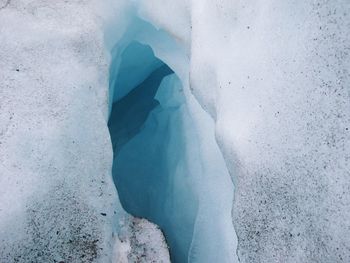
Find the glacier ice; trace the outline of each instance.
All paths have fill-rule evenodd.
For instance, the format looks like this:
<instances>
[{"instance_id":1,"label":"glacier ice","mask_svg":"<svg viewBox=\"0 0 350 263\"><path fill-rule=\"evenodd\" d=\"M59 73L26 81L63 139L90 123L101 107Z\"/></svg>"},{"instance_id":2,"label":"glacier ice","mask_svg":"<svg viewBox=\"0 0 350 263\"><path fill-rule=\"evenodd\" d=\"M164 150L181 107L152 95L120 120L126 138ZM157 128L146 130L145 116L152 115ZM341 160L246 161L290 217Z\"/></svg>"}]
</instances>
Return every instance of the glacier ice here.
<instances>
[{"instance_id":1,"label":"glacier ice","mask_svg":"<svg viewBox=\"0 0 350 263\"><path fill-rule=\"evenodd\" d=\"M147 79L123 99L114 103L109 125L115 154L113 166L113 176L115 180L121 202L126 210L132 214L140 217L144 217L158 224L164 231L174 259L178 262L186 262L188 250L192 239L193 226L197 208L196 198L193 193L193 189L186 157L187 153L183 150L185 142L181 132L186 128L182 127L181 118L183 114L181 110L181 100L180 85L175 86L173 76L164 79L158 91L156 100L154 94L148 98L144 93L154 88L149 85L156 84L156 92L160 83L155 83L154 76L161 77L158 69ZM162 94L165 99L160 101L158 94L164 90L167 94Z\"/></svg>"},{"instance_id":2,"label":"glacier ice","mask_svg":"<svg viewBox=\"0 0 350 263\"><path fill-rule=\"evenodd\" d=\"M232 183L224 162L215 141L213 121L188 92L188 80L184 71L188 68L186 59L180 60L171 53L184 50L166 33L157 31L147 22L135 16L135 21L130 22L130 28L122 38L112 49L112 59L110 74L110 88L114 98L109 121L109 127L114 151L113 174L121 203L128 212L139 217L144 217L158 224L164 232L170 249L173 262L200 262L214 260L222 262L234 262L235 235L231 219L231 210L233 195ZM162 52L167 55L163 61L156 57L157 49L158 37L162 42ZM173 66L175 73L167 66L166 61ZM139 58L147 58L145 62ZM180 80L180 76L186 77Z\"/></svg>"},{"instance_id":3,"label":"glacier ice","mask_svg":"<svg viewBox=\"0 0 350 263\"><path fill-rule=\"evenodd\" d=\"M239 262L321 262L350 262L349 180L350 162L349 51L350 5L348 0L316 1L144 0L110 0L62 1L0 0L0 262L124 262L140 260L170 262L167 248L159 228L143 219L136 218L124 211L123 207L134 215L147 218L160 226L165 235L175 262ZM110 120L110 125L121 126L113 147L106 122L113 114L113 106L124 102L130 107L123 106L119 122ZM160 74L152 94L139 95L137 87L149 86L144 82L161 67L172 69L170 74ZM118 193L113 185L112 170Z\"/></svg>"}]
</instances>

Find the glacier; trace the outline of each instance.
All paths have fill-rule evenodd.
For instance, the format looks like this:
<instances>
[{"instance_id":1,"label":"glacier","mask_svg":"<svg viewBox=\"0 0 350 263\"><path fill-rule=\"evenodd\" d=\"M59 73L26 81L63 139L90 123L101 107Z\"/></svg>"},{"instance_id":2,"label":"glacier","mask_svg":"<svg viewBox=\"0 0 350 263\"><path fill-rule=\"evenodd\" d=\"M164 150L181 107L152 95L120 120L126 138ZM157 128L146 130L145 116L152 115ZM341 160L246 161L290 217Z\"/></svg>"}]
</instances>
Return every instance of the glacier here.
<instances>
[{"instance_id":1,"label":"glacier","mask_svg":"<svg viewBox=\"0 0 350 263\"><path fill-rule=\"evenodd\" d=\"M346 0L284 1L106 0L66 1L0 0L0 262L192 262L274 262L299 263L320 262L350 262L350 257L350 99L349 84L350 2Z\"/></svg>"}]
</instances>

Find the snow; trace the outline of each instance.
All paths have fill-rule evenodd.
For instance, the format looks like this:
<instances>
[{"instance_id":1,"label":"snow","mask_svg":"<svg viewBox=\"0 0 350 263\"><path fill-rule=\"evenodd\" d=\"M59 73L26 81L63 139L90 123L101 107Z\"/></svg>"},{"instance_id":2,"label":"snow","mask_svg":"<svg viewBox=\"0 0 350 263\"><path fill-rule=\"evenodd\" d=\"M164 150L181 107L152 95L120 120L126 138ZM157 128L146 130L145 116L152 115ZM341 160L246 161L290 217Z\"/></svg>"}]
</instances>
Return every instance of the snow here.
<instances>
[{"instance_id":1,"label":"snow","mask_svg":"<svg viewBox=\"0 0 350 263\"><path fill-rule=\"evenodd\" d=\"M169 263L170 261L169 251L165 241L162 233L159 228L145 219L135 218L130 218L130 224L123 229L123 234L119 234L119 236L116 240L115 246L114 250L116 254L115 257L116 263L138 262L143 263L150 262Z\"/></svg>"},{"instance_id":2,"label":"snow","mask_svg":"<svg viewBox=\"0 0 350 263\"><path fill-rule=\"evenodd\" d=\"M347 129L350 123L349 76L349 1L340 1L327 2L321 1L295 3L276 1L255 2L251 1L194 1L192 8L192 32L191 75L193 94L216 121L216 137L236 186L233 210L233 220L239 240L238 253L241 262L336 262L349 261L349 202L349 177L349 149L350 135ZM203 27L203 20L208 25Z\"/></svg>"},{"instance_id":3,"label":"snow","mask_svg":"<svg viewBox=\"0 0 350 263\"><path fill-rule=\"evenodd\" d=\"M170 262L169 251L163 236L159 228L144 219L133 218L131 225L131 231L128 231L133 234L130 238L131 242L131 250L129 254L129 262L153 262L166 263Z\"/></svg>"},{"instance_id":4,"label":"snow","mask_svg":"<svg viewBox=\"0 0 350 263\"><path fill-rule=\"evenodd\" d=\"M112 149L107 125L108 113L108 80L109 60L105 45L103 25L100 15L106 12L94 1L49 2L45 1L26 1L12 1L0 11L0 174L0 262L111 262L116 239L111 236L113 232L117 233L121 226L130 224L133 220L127 217L119 202L111 176L112 158ZM153 235L160 235L159 230L155 230Z\"/></svg>"}]
</instances>

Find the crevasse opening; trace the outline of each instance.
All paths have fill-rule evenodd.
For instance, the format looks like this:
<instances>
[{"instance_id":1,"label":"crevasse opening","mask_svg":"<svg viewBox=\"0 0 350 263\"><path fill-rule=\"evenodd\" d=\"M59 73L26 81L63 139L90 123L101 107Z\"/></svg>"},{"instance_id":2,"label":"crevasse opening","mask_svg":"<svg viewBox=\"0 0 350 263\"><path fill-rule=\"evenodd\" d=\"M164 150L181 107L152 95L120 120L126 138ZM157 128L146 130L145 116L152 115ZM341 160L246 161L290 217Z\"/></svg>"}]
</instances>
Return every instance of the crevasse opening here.
<instances>
[{"instance_id":1,"label":"crevasse opening","mask_svg":"<svg viewBox=\"0 0 350 263\"><path fill-rule=\"evenodd\" d=\"M135 216L145 218L159 225L164 232L168 243L173 261L178 262L186 262L191 240L198 205L194 193L193 185L190 180L184 149L185 143L182 120L185 113L183 89L180 80L166 64L154 56L152 49L147 45L132 41L121 54L119 69L115 82L113 104L108 125L111 136L114 154L112 173L118 192L121 203L126 211Z\"/></svg>"},{"instance_id":2,"label":"crevasse opening","mask_svg":"<svg viewBox=\"0 0 350 263\"><path fill-rule=\"evenodd\" d=\"M158 225L164 233L169 247L172 262L235 262L235 235L232 223L231 213L233 196L233 186L224 161L215 139L215 124L190 93L188 76L189 68L187 55L174 39L164 31L156 29L150 24L136 17L130 21L123 35L115 44L111 51L112 57L110 69L110 115L108 124L114 152L112 173L122 206L129 213L135 216L145 218Z\"/></svg>"}]
</instances>

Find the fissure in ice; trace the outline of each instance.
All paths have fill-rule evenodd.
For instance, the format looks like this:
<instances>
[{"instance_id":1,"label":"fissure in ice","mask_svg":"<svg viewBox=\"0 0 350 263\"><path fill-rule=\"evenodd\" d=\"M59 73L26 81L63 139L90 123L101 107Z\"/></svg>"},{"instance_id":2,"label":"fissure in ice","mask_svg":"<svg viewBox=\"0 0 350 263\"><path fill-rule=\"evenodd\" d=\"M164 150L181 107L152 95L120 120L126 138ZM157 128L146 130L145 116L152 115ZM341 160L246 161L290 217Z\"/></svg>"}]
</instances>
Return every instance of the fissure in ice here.
<instances>
[{"instance_id":1,"label":"fissure in ice","mask_svg":"<svg viewBox=\"0 0 350 263\"><path fill-rule=\"evenodd\" d=\"M158 225L164 233L170 249L171 260L176 263L191 262L235 262L235 236L231 216L233 193L233 186L225 164L215 139L215 126L213 120L202 108L189 91L187 55L171 36L164 31L158 30L148 23L136 17L130 24L123 37L117 42L112 50L112 61L110 69L110 116L108 124L112 141L114 156L112 172L122 206L126 211L135 216L145 218ZM172 68L154 54L154 47L176 67Z\"/></svg>"},{"instance_id":2,"label":"fissure in ice","mask_svg":"<svg viewBox=\"0 0 350 263\"><path fill-rule=\"evenodd\" d=\"M125 210L135 216L146 218L159 225L164 232L171 250L172 257L179 262L186 262L188 250L191 242L197 202L188 203L188 200L195 200L192 188L185 171L180 173L173 168L186 169L183 158L185 143L182 132L183 96L181 83L172 70L165 64L154 56L152 49L148 46L133 41L123 52L120 67L116 81L115 94L116 100L113 104L109 122L109 128L113 145L114 159L112 172L114 181L118 190L120 200ZM120 99L118 88L131 90ZM144 65L149 65L145 69Z\"/></svg>"}]
</instances>

